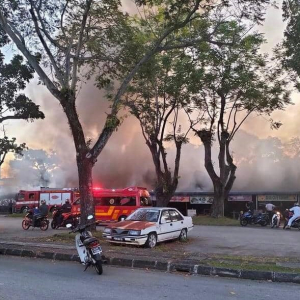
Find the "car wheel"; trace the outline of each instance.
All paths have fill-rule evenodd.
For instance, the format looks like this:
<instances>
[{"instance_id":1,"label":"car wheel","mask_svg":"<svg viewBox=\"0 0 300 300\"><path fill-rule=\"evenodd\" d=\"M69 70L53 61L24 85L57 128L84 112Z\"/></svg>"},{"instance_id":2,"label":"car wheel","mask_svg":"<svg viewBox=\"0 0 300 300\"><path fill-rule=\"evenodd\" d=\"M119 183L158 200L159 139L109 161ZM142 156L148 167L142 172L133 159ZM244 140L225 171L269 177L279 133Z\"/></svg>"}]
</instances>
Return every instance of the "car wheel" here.
<instances>
[{"instance_id":1,"label":"car wheel","mask_svg":"<svg viewBox=\"0 0 300 300\"><path fill-rule=\"evenodd\" d=\"M148 238L145 244L146 247L149 248L154 248L156 246L157 242L157 237L155 233L149 233L148 236Z\"/></svg>"},{"instance_id":2,"label":"car wheel","mask_svg":"<svg viewBox=\"0 0 300 300\"><path fill-rule=\"evenodd\" d=\"M179 236L179 241L184 242L187 240L187 230L186 229L182 229Z\"/></svg>"}]
</instances>

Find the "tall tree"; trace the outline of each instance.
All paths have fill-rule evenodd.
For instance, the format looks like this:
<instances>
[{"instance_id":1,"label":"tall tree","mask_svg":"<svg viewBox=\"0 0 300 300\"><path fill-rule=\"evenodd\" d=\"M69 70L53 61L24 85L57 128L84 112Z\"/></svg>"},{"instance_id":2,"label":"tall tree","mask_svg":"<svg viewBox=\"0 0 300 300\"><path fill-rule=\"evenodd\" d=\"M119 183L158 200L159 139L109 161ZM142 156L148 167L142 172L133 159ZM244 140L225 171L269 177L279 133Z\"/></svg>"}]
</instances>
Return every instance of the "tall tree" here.
<instances>
[{"instance_id":1,"label":"tall tree","mask_svg":"<svg viewBox=\"0 0 300 300\"><path fill-rule=\"evenodd\" d=\"M24 94L20 92L33 77L34 70L28 65L23 63L23 58L19 55L15 55L8 64L4 62L4 56L0 50L0 123L10 120L28 120L32 121L36 119L44 119L44 114L40 111L39 106L34 103ZM4 129L4 137L0 139L0 166L2 165L6 157L9 152L15 153L21 155L22 150L26 148L24 143L19 145L15 143L17 139L7 137ZM0 28L0 48L5 46L8 42L8 38Z\"/></svg>"},{"instance_id":2,"label":"tall tree","mask_svg":"<svg viewBox=\"0 0 300 300\"><path fill-rule=\"evenodd\" d=\"M284 0L283 3L283 18L287 23L284 33L284 37L283 44L279 45L277 54L279 55L278 58L282 61L285 68L292 71L291 75L292 75L295 82L295 86L300 90L299 78L300 74L300 43L300 6L300 2L296 0Z\"/></svg>"},{"instance_id":3,"label":"tall tree","mask_svg":"<svg viewBox=\"0 0 300 300\"><path fill-rule=\"evenodd\" d=\"M92 167L113 132L118 126L120 122L117 115L120 107L120 99L130 81L141 65L156 53L165 49L166 44L172 42L172 47L176 43L182 46L182 42L175 38L168 39L173 33L177 33L194 19L200 6L200 0L181 1L177 0L159 1L150 2L150 6L160 7L156 14L160 21L156 26L155 34L149 35L146 40L136 40L139 29L136 24L129 26L131 18L120 11L120 0L106 0L102 1L84 0L69 1L65 0L3 0L0 9L0 26L7 34L35 70L44 84L61 105L69 122L75 146L81 198L81 209L83 223L87 215L94 212L92 197ZM131 68L123 78L112 99L111 111L107 116L103 129L94 145L91 148L86 140L76 107L76 103L79 82L84 75L91 76L90 72L83 74L84 67L89 64L91 71L96 70L100 72L98 85L103 88L111 79L106 77L107 74L114 74L114 66L121 64L125 57L126 50L134 51L133 44L142 43L141 51L137 53L132 61ZM137 1L137 5L144 5L143 1ZM203 7L207 6L206 2Z\"/></svg>"},{"instance_id":4,"label":"tall tree","mask_svg":"<svg viewBox=\"0 0 300 300\"><path fill-rule=\"evenodd\" d=\"M214 189L214 201L212 207L212 216L217 217L224 215L223 206L236 178L236 166L230 148L231 143L235 135L251 114L268 116L275 110L280 110L290 103L290 93L287 89L288 82L284 77L281 69L272 64L266 55L260 53L260 48L264 40L261 34L254 33L250 34L248 28L234 21L230 21L219 26L220 39L229 42L222 46L206 45L208 51L202 52L204 45L193 53L191 59L196 62L196 72L194 76L198 76L199 80L198 91L195 95L193 102L193 108L203 112L199 120L194 120L191 116L192 126L195 133L202 141L205 151L205 167L212 181ZM212 146L216 140L219 148L218 155L218 167L214 164L212 156ZM281 124L270 119L272 128L278 128Z\"/></svg>"},{"instance_id":5,"label":"tall tree","mask_svg":"<svg viewBox=\"0 0 300 300\"><path fill-rule=\"evenodd\" d=\"M193 42L189 36L184 35L184 28L192 22L197 21L208 11L221 5L228 7L232 6L228 0L215 4L211 1L191 0L186 1L174 0L135 1L138 7L149 7L153 13L152 24L143 21L139 23L133 22L131 18L121 12L119 0L3 0L0 9L0 26L7 34L35 70L42 81L55 98L59 101L68 120L75 145L81 200L82 221L85 222L86 216L94 211L92 196L92 168L101 152L114 131L120 124L118 113L120 106L120 100L128 84L141 66L157 53L175 47L185 47ZM111 111L107 115L103 129L93 146L86 140L76 107L76 101L79 90L79 84L84 75L91 76L93 71L99 72L98 87L106 86L111 80L120 77L115 75L116 66L122 65L123 60L128 61L127 55L130 51L131 69L121 78L120 83L112 97ZM247 18L261 18L263 11L257 8L264 8L270 0L255 1L251 0L237 0L232 1L244 8ZM146 39L139 39L139 32L141 23L148 30L149 34ZM205 40L213 40L213 31L205 36ZM87 64L90 68L88 74L82 74ZM138 52L134 46L142 44ZM197 37L197 33L193 32L193 38ZM38 52L40 57L35 57Z\"/></svg>"},{"instance_id":6,"label":"tall tree","mask_svg":"<svg viewBox=\"0 0 300 300\"><path fill-rule=\"evenodd\" d=\"M189 100L186 85L193 83L187 80L188 69L186 67L184 59L185 56L182 50L179 51L172 51L158 55L150 60L140 70L133 79L124 96L125 98L124 103L129 107L131 114L135 116L139 121L146 144L150 150L156 173L155 192L157 206L167 206L178 185L181 153L182 145L188 142L187 136L189 128L184 131L181 126L180 115L182 108ZM167 150L171 147L175 147L175 154L174 163L170 165L170 161L167 157Z\"/></svg>"}]
</instances>

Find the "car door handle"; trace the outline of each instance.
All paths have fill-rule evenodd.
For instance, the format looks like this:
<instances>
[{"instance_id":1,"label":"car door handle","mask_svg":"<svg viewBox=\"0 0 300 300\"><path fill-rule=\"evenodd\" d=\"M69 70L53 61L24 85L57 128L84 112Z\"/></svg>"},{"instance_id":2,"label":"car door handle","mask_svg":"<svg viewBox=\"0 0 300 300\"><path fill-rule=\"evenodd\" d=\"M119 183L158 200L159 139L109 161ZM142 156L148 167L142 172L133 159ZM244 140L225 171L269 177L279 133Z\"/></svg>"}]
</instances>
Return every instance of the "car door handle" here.
<instances>
[{"instance_id":1,"label":"car door handle","mask_svg":"<svg viewBox=\"0 0 300 300\"><path fill-rule=\"evenodd\" d=\"M172 222L170 225L171 226L173 226Z\"/></svg>"}]
</instances>

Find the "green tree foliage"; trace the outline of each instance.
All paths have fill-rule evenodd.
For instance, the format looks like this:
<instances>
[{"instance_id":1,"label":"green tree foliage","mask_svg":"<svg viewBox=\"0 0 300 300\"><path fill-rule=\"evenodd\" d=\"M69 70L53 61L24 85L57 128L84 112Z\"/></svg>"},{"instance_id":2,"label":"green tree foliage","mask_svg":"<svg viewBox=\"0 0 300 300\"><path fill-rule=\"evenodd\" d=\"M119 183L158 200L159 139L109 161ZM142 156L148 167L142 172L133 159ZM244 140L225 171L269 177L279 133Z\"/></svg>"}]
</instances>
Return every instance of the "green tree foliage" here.
<instances>
[{"instance_id":1,"label":"green tree foliage","mask_svg":"<svg viewBox=\"0 0 300 300\"><path fill-rule=\"evenodd\" d=\"M0 27L18 48L37 73L40 79L52 94L60 103L67 117L75 144L81 199L81 205L82 221L84 222L87 215L94 212L92 192L92 168L111 135L120 123L117 115L120 108L120 100L128 84L140 67L155 54L163 50L168 37L190 23L200 6L200 0L192 1L176 1L182 9L178 9L173 14L172 20L163 19L163 11L170 11L170 2L160 8L158 15L160 19L159 24L154 24L154 30L159 35L150 35L144 40L139 39L140 23L121 11L121 2L117 0L76 0L72 1L64 0L3 0L0 9ZM107 114L104 126L94 145L87 141L76 108L76 102L80 82L85 76L88 80L96 72L98 76L98 84L101 88L108 85L113 79L119 79L120 84L112 95L112 101L111 112ZM116 74L116 66L121 66L124 61L128 62L130 58L132 62L123 78ZM156 11L156 6L148 5ZM136 49L134 45L140 45ZM131 56L127 57L130 52Z\"/></svg>"},{"instance_id":2,"label":"green tree foliage","mask_svg":"<svg viewBox=\"0 0 300 300\"><path fill-rule=\"evenodd\" d=\"M299 45L300 41L300 2L296 0L287 0L283 2L283 17L287 24L286 28L284 32L284 37L283 44L279 45L277 54L283 63L284 67L288 70L295 71L290 73L294 81L297 88L300 89L299 79L296 77L300 75L300 55L299 51L300 47ZM294 76L295 73L297 76Z\"/></svg>"},{"instance_id":3,"label":"green tree foliage","mask_svg":"<svg viewBox=\"0 0 300 300\"><path fill-rule=\"evenodd\" d=\"M290 102L290 92L287 88L288 82L284 78L282 70L275 65L266 55L260 53L260 48L264 41L262 35L257 33L248 33L249 29L235 21L230 21L219 26L220 39L228 42L221 46L200 44L198 49L195 49L191 58L196 65L194 76L198 77L199 84L195 86L197 90L193 99L193 109L188 109L189 115L193 113L195 108L201 112L201 117L195 120L191 119L192 125L196 134L204 144L205 152L205 167L213 183L215 196L212 215L216 217L223 215L223 203L231 189L236 177L236 169L230 148L230 144L236 133L251 114L268 116L275 110L283 110ZM212 145L215 141L219 144L218 167L214 164L211 151ZM281 124L270 119L272 128L278 128Z\"/></svg>"},{"instance_id":4,"label":"green tree foliage","mask_svg":"<svg viewBox=\"0 0 300 300\"><path fill-rule=\"evenodd\" d=\"M158 206L167 206L178 185L180 160L182 145L188 142L187 135L189 131L189 127L184 131L181 126L180 115L182 108L191 100L186 86L192 83L186 75L188 70L184 59L185 55L183 50L175 50L154 56L149 62L143 65L140 70L133 79L124 96L124 102L130 110L131 113L138 119L147 145L151 153L156 173L155 193ZM167 150L171 145L176 149L175 152L173 171L167 158Z\"/></svg>"},{"instance_id":5,"label":"green tree foliage","mask_svg":"<svg viewBox=\"0 0 300 300\"><path fill-rule=\"evenodd\" d=\"M14 153L20 155L22 155L23 150L27 148L26 147L25 143L19 145L15 143L16 139L17 138L12 138L10 139L6 136L4 136L4 137L0 139L0 166L4 163L6 156L9 152Z\"/></svg>"},{"instance_id":6,"label":"green tree foliage","mask_svg":"<svg viewBox=\"0 0 300 300\"><path fill-rule=\"evenodd\" d=\"M20 92L33 77L34 70L28 65L24 64L22 56L18 55L14 56L9 63L4 63L4 56L0 50L0 124L8 120L15 120L20 119L32 121L36 119L44 119L44 114L39 110L39 106L34 103L24 94ZM8 152L13 152L20 155L25 147L25 144L16 145L16 138L9 139L5 134L4 138L0 139L0 165L2 165ZM8 43L8 39L0 27L0 49Z\"/></svg>"}]
</instances>

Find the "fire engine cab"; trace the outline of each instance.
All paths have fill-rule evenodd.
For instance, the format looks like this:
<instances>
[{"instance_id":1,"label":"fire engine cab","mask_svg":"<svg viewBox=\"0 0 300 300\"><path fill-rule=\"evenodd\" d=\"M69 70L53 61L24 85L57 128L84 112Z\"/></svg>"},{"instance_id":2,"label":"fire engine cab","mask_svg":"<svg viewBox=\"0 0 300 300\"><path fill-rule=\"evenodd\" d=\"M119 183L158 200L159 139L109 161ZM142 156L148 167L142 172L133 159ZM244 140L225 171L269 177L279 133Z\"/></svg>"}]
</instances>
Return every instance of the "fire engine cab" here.
<instances>
[{"instance_id":1,"label":"fire engine cab","mask_svg":"<svg viewBox=\"0 0 300 300\"><path fill-rule=\"evenodd\" d=\"M42 188L38 191L34 190L33 191L21 190L19 192L16 196L16 203L14 207L14 212L20 212L24 213L33 208L40 205L41 200L45 200L51 212L55 206L60 206L65 203L68 198L71 204L79 198L79 193L77 189L67 188L58 189L60 188Z\"/></svg>"}]
</instances>

